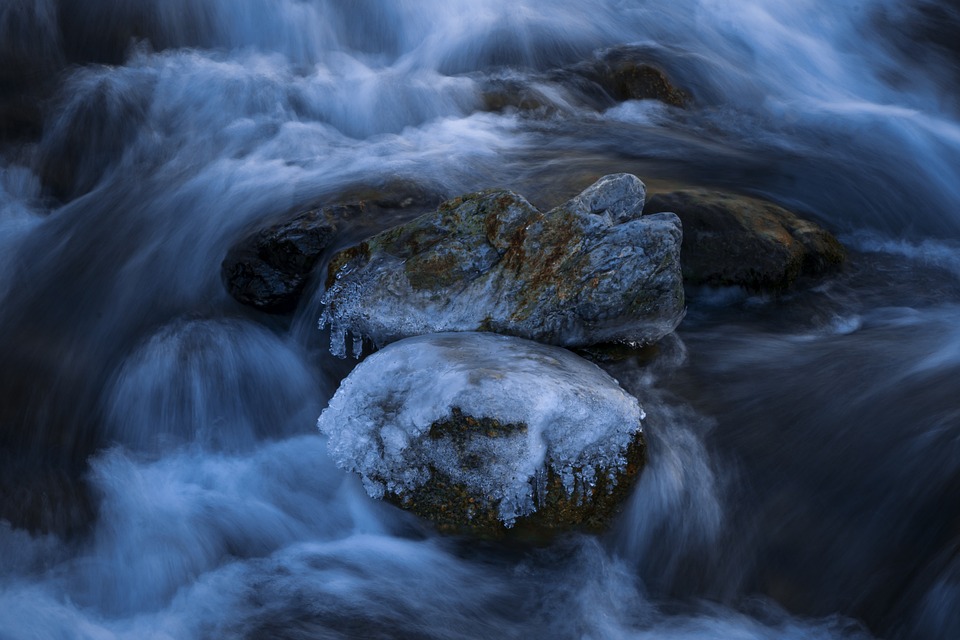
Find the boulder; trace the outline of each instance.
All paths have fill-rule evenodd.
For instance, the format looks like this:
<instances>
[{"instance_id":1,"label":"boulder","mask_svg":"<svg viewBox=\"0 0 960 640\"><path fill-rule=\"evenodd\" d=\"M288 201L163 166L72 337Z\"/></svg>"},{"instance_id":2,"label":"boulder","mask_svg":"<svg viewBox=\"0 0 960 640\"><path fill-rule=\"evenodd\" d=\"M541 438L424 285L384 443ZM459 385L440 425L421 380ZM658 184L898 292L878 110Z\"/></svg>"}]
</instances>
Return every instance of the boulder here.
<instances>
[{"instance_id":1,"label":"boulder","mask_svg":"<svg viewBox=\"0 0 960 640\"><path fill-rule=\"evenodd\" d=\"M321 326L331 326L331 352L343 357L347 332L353 333L357 353L358 337L367 337L379 346L413 335L451 331L491 331L564 346L577 346L605 342L652 343L673 330L683 316L684 304L679 259L681 228L678 218L670 213L642 215L645 189L641 180L627 173L604 177L570 201L544 213L511 191L484 191L459 197L442 204L437 211L386 231L335 255L329 266Z\"/></svg>"},{"instance_id":2,"label":"boulder","mask_svg":"<svg viewBox=\"0 0 960 640\"><path fill-rule=\"evenodd\" d=\"M369 496L385 499L434 522L441 531L495 538L509 534L524 537L571 529L601 530L615 512L644 464L645 449L640 422L644 416L638 401L595 365L566 350L521 339L487 333L446 333L405 339L369 356L345 379L318 420L318 429L329 437L328 450L339 466L359 474Z\"/></svg>"},{"instance_id":3,"label":"boulder","mask_svg":"<svg viewBox=\"0 0 960 640\"><path fill-rule=\"evenodd\" d=\"M689 189L669 193L652 195L647 205L647 211L669 211L678 215L683 223L682 260L683 277L689 284L723 285L738 285L753 290L779 291L789 288L800 275L820 275L838 267L845 260L845 250L836 238L821 227L769 202L737 194L699 189Z\"/></svg>"}]
</instances>

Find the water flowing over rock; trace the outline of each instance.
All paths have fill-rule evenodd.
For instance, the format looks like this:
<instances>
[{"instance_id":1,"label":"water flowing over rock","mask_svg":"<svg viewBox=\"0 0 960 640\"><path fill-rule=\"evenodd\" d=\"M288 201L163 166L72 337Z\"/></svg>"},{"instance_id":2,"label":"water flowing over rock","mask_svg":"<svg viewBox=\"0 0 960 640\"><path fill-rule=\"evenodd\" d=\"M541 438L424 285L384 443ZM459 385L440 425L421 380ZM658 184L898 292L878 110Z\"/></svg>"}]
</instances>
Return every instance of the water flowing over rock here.
<instances>
[{"instance_id":1,"label":"water flowing over rock","mask_svg":"<svg viewBox=\"0 0 960 640\"><path fill-rule=\"evenodd\" d=\"M692 101L687 92L675 86L666 73L657 66L652 52L647 47L623 46L611 49L582 62L543 73L528 75L513 73L503 76L487 78L480 84L484 110L497 112L510 109L526 112L552 113L569 110L573 104L601 111L628 100L656 100L673 107L686 108Z\"/></svg>"},{"instance_id":2,"label":"water flowing over rock","mask_svg":"<svg viewBox=\"0 0 960 640\"><path fill-rule=\"evenodd\" d=\"M369 496L384 498L435 522L443 531L498 537L515 525L523 529L603 528L642 466L645 453L640 424L644 415L637 400L595 365L566 350L521 339L487 333L449 333L403 339L368 357L346 378L318 420L318 428L329 437L328 451L340 466L360 474Z\"/></svg>"},{"instance_id":3,"label":"water flowing over rock","mask_svg":"<svg viewBox=\"0 0 960 640\"><path fill-rule=\"evenodd\" d=\"M780 290L790 287L800 275L820 275L838 267L845 260L845 250L835 237L814 223L803 219L777 205L750 197L716 191L689 189L651 196L646 208L652 211L671 211L679 216L683 223L682 266L684 279L691 284L724 285L737 285L760 290Z\"/></svg>"},{"instance_id":4,"label":"water flowing over rock","mask_svg":"<svg viewBox=\"0 0 960 640\"><path fill-rule=\"evenodd\" d=\"M511 191L483 191L448 200L436 211L382 233L333 256L329 270L321 325L331 325L331 351L343 357L346 332L354 333L355 353L359 351L358 337L367 337L380 346L408 336L447 331L492 331L565 346L573 346L615 341L652 343L673 330L683 316L684 302L679 260L681 225L673 213L642 215L645 191L642 181L626 173L605 177L568 202L544 214Z\"/></svg>"},{"instance_id":5,"label":"water flowing over rock","mask_svg":"<svg viewBox=\"0 0 960 640\"><path fill-rule=\"evenodd\" d=\"M685 107L690 99L686 92L676 87L662 70L652 64L650 51L646 47L624 46L609 50L592 60L586 61L566 69L555 71L552 75L556 80L570 83L586 96L594 96L594 100L599 100L598 89L611 100L618 102L631 100L654 99L676 107Z\"/></svg>"}]
</instances>

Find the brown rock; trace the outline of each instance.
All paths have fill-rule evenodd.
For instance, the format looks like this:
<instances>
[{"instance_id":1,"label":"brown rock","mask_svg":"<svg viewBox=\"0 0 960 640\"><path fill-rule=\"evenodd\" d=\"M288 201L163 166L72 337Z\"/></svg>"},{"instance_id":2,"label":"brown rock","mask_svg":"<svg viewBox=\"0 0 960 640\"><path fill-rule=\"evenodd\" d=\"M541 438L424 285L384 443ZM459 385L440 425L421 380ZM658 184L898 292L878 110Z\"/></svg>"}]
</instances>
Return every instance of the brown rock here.
<instances>
[{"instance_id":1,"label":"brown rock","mask_svg":"<svg viewBox=\"0 0 960 640\"><path fill-rule=\"evenodd\" d=\"M526 114L550 115L566 109L565 101L592 109L603 110L628 100L657 100L672 106L683 108L691 102L689 94L674 85L665 72L657 66L645 48L625 46L612 49L594 58L571 66L555 69L542 74L483 79L480 89L484 111L499 112L508 109L515 109ZM553 95L564 95L564 101L554 100Z\"/></svg>"},{"instance_id":2,"label":"brown rock","mask_svg":"<svg viewBox=\"0 0 960 640\"><path fill-rule=\"evenodd\" d=\"M674 86L662 70L650 63L648 54L641 47L620 47L609 51L595 60L572 67L570 71L589 80L598 86L616 102L650 99L657 100L676 107L685 107L690 99L686 92Z\"/></svg>"},{"instance_id":3,"label":"brown rock","mask_svg":"<svg viewBox=\"0 0 960 640\"><path fill-rule=\"evenodd\" d=\"M750 197L717 191L690 189L651 196L646 206L647 211L666 211L676 213L683 223L683 239L681 247L681 265L685 282L692 284L723 285L739 285L755 290L783 290L789 287L802 275L819 275L839 267L845 259L845 250L835 237L814 223L803 219L775 204Z\"/></svg>"},{"instance_id":4,"label":"brown rock","mask_svg":"<svg viewBox=\"0 0 960 640\"><path fill-rule=\"evenodd\" d=\"M472 491L431 466L430 480L402 495L389 492L383 498L432 522L444 534L463 535L494 540L508 538L512 540L532 542L547 542L559 533L570 531L601 533L608 528L611 520L620 510L646 463L646 447L643 433L639 430L624 454L628 463L609 478L609 470L600 468L595 470L597 481L591 486L582 486L573 495L567 492L559 475L548 467L542 495L537 494L538 507L536 511L520 517L508 528L499 517L499 504ZM516 431L526 431L526 424L505 424L491 418L474 418L455 408L449 418L433 423L428 436L435 441L448 438L460 443L458 453L464 469L482 469L484 461L471 459L469 442L475 438L507 437Z\"/></svg>"}]
</instances>

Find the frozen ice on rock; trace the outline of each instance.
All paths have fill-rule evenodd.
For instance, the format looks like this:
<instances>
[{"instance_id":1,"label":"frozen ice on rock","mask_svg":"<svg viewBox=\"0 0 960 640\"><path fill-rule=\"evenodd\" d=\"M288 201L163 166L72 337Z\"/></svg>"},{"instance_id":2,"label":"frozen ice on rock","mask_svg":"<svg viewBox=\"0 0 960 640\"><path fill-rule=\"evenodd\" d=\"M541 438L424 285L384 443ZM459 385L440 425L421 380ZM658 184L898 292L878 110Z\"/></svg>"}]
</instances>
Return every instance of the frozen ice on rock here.
<instances>
[{"instance_id":1,"label":"frozen ice on rock","mask_svg":"<svg viewBox=\"0 0 960 640\"><path fill-rule=\"evenodd\" d=\"M436 211L387 230L334 255L329 266L321 325L330 327L332 353L345 357L347 334L369 338L377 347L413 335L451 331L490 331L562 346L581 346L608 342L653 343L673 331L684 315L684 297L680 263L681 223L673 213L643 214L645 191L642 181L629 173L605 176L571 200L547 212L540 211L515 192L491 190L464 195L445 202Z\"/></svg>"},{"instance_id":2,"label":"frozen ice on rock","mask_svg":"<svg viewBox=\"0 0 960 640\"><path fill-rule=\"evenodd\" d=\"M510 527L549 504L554 512L545 516L561 521L560 526L575 526L605 517L598 511L615 509L613 502L639 470L643 455L640 403L599 367L564 349L504 335L465 332L418 336L395 342L361 362L343 382L318 420L318 428L329 437L328 451L340 467L358 473L371 497L385 498L430 519L449 531Z\"/></svg>"}]
</instances>

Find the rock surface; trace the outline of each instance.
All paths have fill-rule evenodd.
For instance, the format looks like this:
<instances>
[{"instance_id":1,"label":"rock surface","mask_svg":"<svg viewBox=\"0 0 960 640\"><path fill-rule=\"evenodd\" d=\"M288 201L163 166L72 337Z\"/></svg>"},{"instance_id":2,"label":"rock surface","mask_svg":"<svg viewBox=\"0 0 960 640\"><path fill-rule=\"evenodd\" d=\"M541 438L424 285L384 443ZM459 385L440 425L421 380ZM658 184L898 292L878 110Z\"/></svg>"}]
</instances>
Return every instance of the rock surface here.
<instances>
[{"instance_id":1,"label":"rock surface","mask_svg":"<svg viewBox=\"0 0 960 640\"><path fill-rule=\"evenodd\" d=\"M300 214L289 221L255 232L230 249L221 265L222 280L232 296L242 303L273 312L289 311L296 305L307 278L323 253L333 240L336 229L333 213L328 209L314 209Z\"/></svg>"},{"instance_id":2,"label":"rock surface","mask_svg":"<svg viewBox=\"0 0 960 640\"><path fill-rule=\"evenodd\" d=\"M740 285L749 289L778 291L789 288L800 275L818 275L838 267L845 260L845 250L835 237L821 227L769 202L736 194L698 189L689 189L651 196L647 206L647 211L669 211L677 214L683 223L682 266L684 279L691 284L724 285Z\"/></svg>"},{"instance_id":3,"label":"rock surface","mask_svg":"<svg viewBox=\"0 0 960 640\"><path fill-rule=\"evenodd\" d=\"M318 428L329 437L328 450L340 467L359 473L370 496L383 498L432 521L444 531L498 538L508 532L553 531L573 528L602 529L644 464L645 452L641 429L642 411L638 402L597 366L564 349L491 333L448 333L410 338L391 345L362 361L344 381L318 420Z\"/></svg>"},{"instance_id":4,"label":"rock surface","mask_svg":"<svg viewBox=\"0 0 960 640\"><path fill-rule=\"evenodd\" d=\"M609 50L596 58L553 73L554 78L568 83L572 80L582 79L574 84L583 94L595 96L597 87L614 102L648 99L658 100L675 107L685 107L691 98L685 92L674 86L662 70L650 63L650 54L646 48L625 46ZM595 86L584 85L582 81L585 81Z\"/></svg>"},{"instance_id":5,"label":"rock surface","mask_svg":"<svg viewBox=\"0 0 960 640\"><path fill-rule=\"evenodd\" d=\"M589 108L601 111L628 100L656 100L675 107L684 108L690 103L690 96L673 84L664 71L653 63L649 49L635 46L625 46L611 49L593 58L571 66L555 69L542 74L524 75L513 73L499 77L484 78L481 84L481 97L484 110L498 112L508 109L546 114L565 111L572 105Z\"/></svg>"},{"instance_id":6,"label":"rock surface","mask_svg":"<svg viewBox=\"0 0 960 640\"><path fill-rule=\"evenodd\" d=\"M627 173L604 177L575 198L544 214L518 195L508 191L484 191L449 200L436 211L382 233L335 255L330 263L321 326L331 325L331 351L343 357L346 332L357 336L368 337L379 346L409 336L447 331L490 331L566 346L574 346L613 341L652 343L673 330L683 316L684 304L679 259L681 232L680 222L674 214L642 215L645 189L641 180Z\"/></svg>"},{"instance_id":7,"label":"rock surface","mask_svg":"<svg viewBox=\"0 0 960 640\"><path fill-rule=\"evenodd\" d=\"M362 233L361 237L372 232L370 228L386 218L402 214L405 219L433 208L442 200L438 193L421 185L399 180L380 185L355 185L342 192L334 204L306 210L287 220L253 232L230 249L221 265L221 274L224 284L233 297L242 303L270 312L283 313L295 309L307 280L329 247L344 234Z\"/></svg>"}]
</instances>

